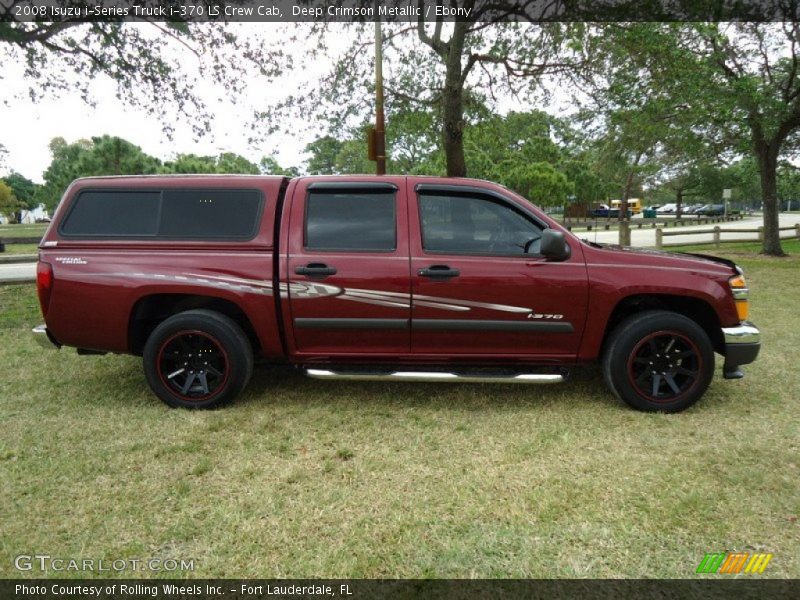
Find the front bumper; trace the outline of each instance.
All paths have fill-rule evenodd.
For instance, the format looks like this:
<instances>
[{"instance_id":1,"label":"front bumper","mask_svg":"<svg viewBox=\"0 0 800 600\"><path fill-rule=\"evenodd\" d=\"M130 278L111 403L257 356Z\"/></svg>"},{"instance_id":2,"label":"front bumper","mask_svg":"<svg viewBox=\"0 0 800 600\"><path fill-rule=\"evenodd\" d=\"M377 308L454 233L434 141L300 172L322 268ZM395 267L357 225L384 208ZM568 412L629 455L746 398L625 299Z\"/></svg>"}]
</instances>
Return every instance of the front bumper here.
<instances>
[{"instance_id":1,"label":"front bumper","mask_svg":"<svg viewBox=\"0 0 800 600\"><path fill-rule=\"evenodd\" d=\"M38 325L32 329L32 334L39 345L43 348L53 350L58 350L62 346L52 336L45 325Z\"/></svg>"},{"instance_id":2,"label":"front bumper","mask_svg":"<svg viewBox=\"0 0 800 600\"><path fill-rule=\"evenodd\" d=\"M757 358L760 350L760 332L755 325L747 321L742 321L738 326L722 328L725 350L725 361L723 369L723 377L733 379L740 378L744 375L738 366L751 363Z\"/></svg>"}]
</instances>

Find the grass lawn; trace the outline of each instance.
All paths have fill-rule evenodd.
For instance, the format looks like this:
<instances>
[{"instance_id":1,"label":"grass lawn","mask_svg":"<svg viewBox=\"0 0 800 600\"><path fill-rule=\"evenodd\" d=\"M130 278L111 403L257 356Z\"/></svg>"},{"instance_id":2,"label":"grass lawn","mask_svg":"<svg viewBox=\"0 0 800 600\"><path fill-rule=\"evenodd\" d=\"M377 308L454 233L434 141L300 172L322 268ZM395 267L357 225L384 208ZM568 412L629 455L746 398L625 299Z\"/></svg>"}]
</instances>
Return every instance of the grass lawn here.
<instances>
[{"instance_id":1,"label":"grass lawn","mask_svg":"<svg viewBox=\"0 0 800 600\"><path fill-rule=\"evenodd\" d=\"M38 244L5 244L5 252L1 253L0 252L0 256L8 255L13 254L38 254Z\"/></svg>"},{"instance_id":2,"label":"grass lawn","mask_svg":"<svg viewBox=\"0 0 800 600\"><path fill-rule=\"evenodd\" d=\"M800 577L800 373L795 362L800 341L797 306L800 258L771 259L728 250L746 270L752 298L752 319L763 329L763 354L741 381L714 380L704 399L689 411L675 415L641 414L619 405L605 389L597 369L577 373L569 383L553 387L318 382L304 378L288 369L259 367L247 392L237 404L216 412L169 410L148 392L139 359L123 356L79 357L71 350L45 354L35 346L28 329L41 321L33 285L0 286L0 490L0 577L17 577L12 558L21 553L111 560L125 558L194 558L194 577L696 577L695 570L706 552L757 551L775 554L763 577Z\"/></svg>"},{"instance_id":3,"label":"grass lawn","mask_svg":"<svg viewBox=\"0 0 800 600\"><path fill-rule=\"evenodd\" d=\"M45 223L39 223L35 224L26 224L0 225L0 240L18 237L24 237L43 236L45 231L50 224Z\"/></svg>"}]
</instances>

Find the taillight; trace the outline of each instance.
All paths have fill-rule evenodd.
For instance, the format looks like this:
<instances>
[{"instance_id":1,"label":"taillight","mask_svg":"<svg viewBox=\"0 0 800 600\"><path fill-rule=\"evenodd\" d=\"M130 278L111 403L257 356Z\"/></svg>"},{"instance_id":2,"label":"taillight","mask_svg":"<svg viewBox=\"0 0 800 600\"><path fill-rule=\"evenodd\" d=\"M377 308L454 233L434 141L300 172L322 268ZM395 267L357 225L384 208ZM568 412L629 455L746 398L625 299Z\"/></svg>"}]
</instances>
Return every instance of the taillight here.
<instances>
[{"instance_id":1,"label":"taillight","mask_svg":"<svg viewBox=\"0 0 800 600\"><path fill-rule=\"evenodd\" d=\"M743 321L747 319L749 315L749 304L748 300L749 292L744 276L740 272L740 274L729 279L729 284L733 294L739 319Z\"/></svg>"},{"instance_id":2,"label":"taillight","mask_svg":"<svg viewBox=\"0 0 800 600\"><path fill-rule=\"evenodd\" d=\"M53 284L53 273L51 265L48 263L39 261L37 264L37 291L41 310L44 317L46 317L49 305Z\"/></svg>"}]
</instances>

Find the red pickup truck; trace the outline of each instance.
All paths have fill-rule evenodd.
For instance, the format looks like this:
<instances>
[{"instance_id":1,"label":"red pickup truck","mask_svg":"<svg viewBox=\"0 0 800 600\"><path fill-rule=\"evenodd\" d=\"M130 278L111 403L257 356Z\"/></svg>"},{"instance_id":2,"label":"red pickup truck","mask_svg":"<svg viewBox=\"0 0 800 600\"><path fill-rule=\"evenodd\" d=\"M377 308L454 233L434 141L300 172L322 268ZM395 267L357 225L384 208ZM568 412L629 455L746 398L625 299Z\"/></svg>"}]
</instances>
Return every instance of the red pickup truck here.
<instances>
[{"instance_id":1,"label":"red pickup truck","mask_svg":"<svg viewBox=\"0 0 800 600\"><path fill-rule=\"evenodd\" d=\"M716 352L724 356L723 377L741 378L740 366L754 361L760 348L760 332L748 320L747 288L741 269L728 260L707 256L668 253L600 245L580 240L520 195L487 181L407 176L298 177L214 176L105 177L78 179L67 190L42 241L37 272L38 294L46 324L33 329L38 339L48 347L73 346L82 354L111 352L143 355L145 376L155 394L172 407L211 408L234 399L248 383L255 359L293 364L316 378L456 382L552 383L563 380L571 367L600 360L608 389L634 408L674 413L699 400L714 375Z\"/></svg>"}]
</instances>

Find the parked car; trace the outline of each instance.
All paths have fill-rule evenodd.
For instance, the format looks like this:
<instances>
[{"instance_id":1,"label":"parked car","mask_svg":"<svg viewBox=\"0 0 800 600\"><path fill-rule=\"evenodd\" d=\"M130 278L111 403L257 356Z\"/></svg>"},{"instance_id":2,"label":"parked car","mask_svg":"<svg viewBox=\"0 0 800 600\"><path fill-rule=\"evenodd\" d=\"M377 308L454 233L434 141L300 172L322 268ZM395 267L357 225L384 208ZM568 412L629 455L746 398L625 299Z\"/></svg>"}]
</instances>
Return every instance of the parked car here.
<instances>
[{"instance_id":1,"label":"parked car","mask_svg":"<svg viewBox=\"0 0 800 600\"><path fill-rule=\"evenodd\" d=\"M619 218L619 208L610 207L604 204L602 204L592 211L590 215L591 217L600 218ZM627 210L627 216L629 219L632 215L631 210Z\"/></svg>"},{"instance_id":2,"label":"parked car","mask_svg":"<svg viewBox=\"0 0 800 600\"><path fill-rule=\"evenodd\" d=\"M318 379L459 382L556 383L578 365L599 362L609 390L637 410L673 412L687 408L702 396L715 374L715 352L724 356L723 376L742 378L740 366L754 361L760 349L760 331L748 321L748 290L741 269L729 260L704 255L659 253L584 242L524 198L499 185L477 180L407 176L328 176L306 177L207 175L80 178L68 188L42 240L37 271L38 296L46 324L34 328L35 337L46 347L75 346L80 354L125 353L142 356L146 380L159 398L172 407L213 408L236 398L249 382L255 359L290 364Z\"/></svg>"},{"instance_id":3,"label":"parked car","mask_svg":"<svg viewBox=\"0 0 800 600\"><path fill-rule=\"evenodd\" d=\"M698 210L704 206L702 203L695 203L684 207L682 210L683 213L688 215L695 214Z\"/></svg>"},{"instance_id":4,"label":"parked car","mask_svg":"<svg viewBox=\"0 0 800 600\"><path fill-rule=\"evenodd\" d=\"M700 215L711 216L720 216L724 214L725 210L725 206L722 204L708 204L703 207L696 212Z\"/></svg>"},{"instance_id":5,"label":"parked car","mask_svg":"<svg viewBox=\"0 0 800 600\"><path fill-rule=\"evenodd\" d=\"M656 210L657 214L674 214L678 204L673 203L669 203L660 207Z\"/></svg>"}]
</instances>

